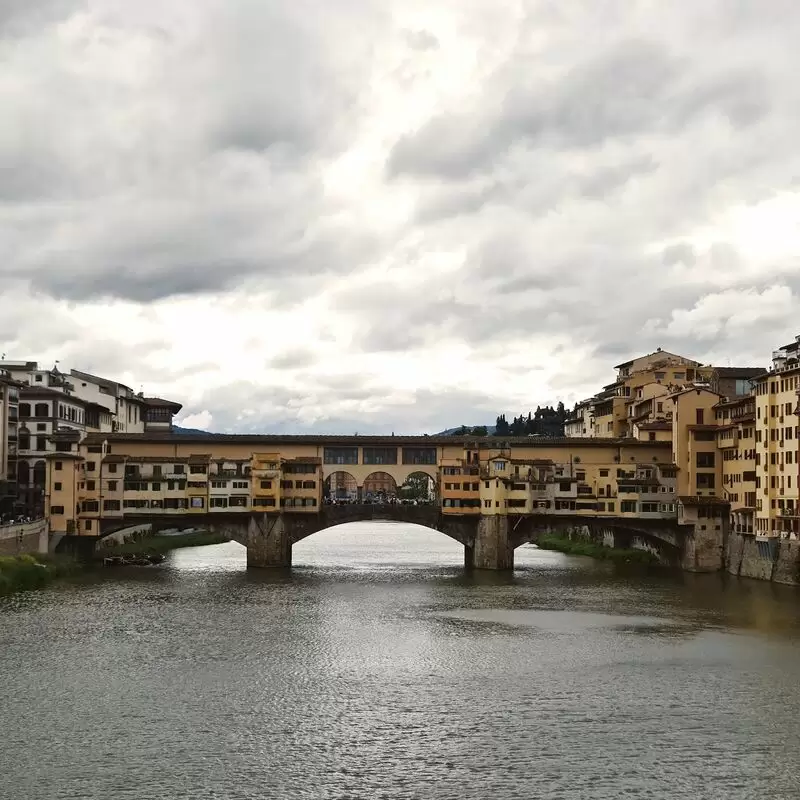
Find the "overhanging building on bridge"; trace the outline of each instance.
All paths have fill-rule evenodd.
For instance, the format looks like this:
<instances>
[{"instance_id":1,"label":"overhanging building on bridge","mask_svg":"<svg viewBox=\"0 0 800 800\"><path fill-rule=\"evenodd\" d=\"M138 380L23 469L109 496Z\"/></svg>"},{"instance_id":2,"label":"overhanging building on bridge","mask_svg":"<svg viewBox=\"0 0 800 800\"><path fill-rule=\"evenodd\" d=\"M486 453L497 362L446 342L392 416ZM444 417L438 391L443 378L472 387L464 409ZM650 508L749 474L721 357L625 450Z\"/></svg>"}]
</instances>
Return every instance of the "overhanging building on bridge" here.
<instances>
[{"instance_id":1,"label":"overhanging building on bridge","mask_svg":"<svg viewBox=\"0 0 800 800\"><path fill-rule=\"evenodd\" d=\"M443 514L501 516L537 513L609 517L632 516L675 518L676 490L670 443L627 440L586 440L526 438L505 440L452 437L369 437L93 434L48 457L47 504L52 531L94 536L109 525L148 513L181 517L261 511L301 514L316 513L325 501L366 499L369 493L391 500L412 476L425 476L434 491L430 492Z\"/></svg>"}]
</instances>

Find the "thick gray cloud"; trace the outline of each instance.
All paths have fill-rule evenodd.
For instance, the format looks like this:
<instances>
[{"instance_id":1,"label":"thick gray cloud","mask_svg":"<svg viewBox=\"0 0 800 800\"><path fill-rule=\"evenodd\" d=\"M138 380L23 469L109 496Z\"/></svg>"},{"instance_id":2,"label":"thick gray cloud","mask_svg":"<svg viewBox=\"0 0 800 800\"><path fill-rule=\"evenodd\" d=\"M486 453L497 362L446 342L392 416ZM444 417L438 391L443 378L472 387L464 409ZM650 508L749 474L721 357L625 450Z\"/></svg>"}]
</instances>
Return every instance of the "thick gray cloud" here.
<instances>
[{"instance_id":1,"label":"thick gray cloud","mask_svg":"<svg viewBox=\"0 0 800 800\"><path fill-rule=\"evenodd\" d=\"M0 346L10 357L54 359L175 397L220 430L432 431L562 399L571 403L613 379L613 365L659 346L708 362L766 364L771 350L794 337L800 293L799 90L795 79L800 7L788 0L712 0L692 6L629 0L481 4L478 0L436 0L422 9L398 0L350 0L326 5L304 0L178 0L167 5L123 0L0 0L0 104L0 277Z\"/></svg>"}]
</instances>

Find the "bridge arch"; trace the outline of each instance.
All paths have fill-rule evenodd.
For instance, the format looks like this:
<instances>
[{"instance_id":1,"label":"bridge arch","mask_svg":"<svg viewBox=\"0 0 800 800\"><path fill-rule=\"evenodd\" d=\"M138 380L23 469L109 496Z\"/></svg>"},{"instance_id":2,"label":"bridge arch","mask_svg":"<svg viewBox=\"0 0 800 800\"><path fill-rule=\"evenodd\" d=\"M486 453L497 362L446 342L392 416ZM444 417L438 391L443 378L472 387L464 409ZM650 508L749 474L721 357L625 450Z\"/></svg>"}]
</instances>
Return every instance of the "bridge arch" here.
<instances>
[{"instance_id":1,"label":"bridge arch","mask_svg":"<svg viewBox=\"0 0 800 800\"><path fill-rule=\"evenodd\" d=\"M474 539L477 519L448 517L442 514L438 506L433 504L410 505L406 504L355 504L325 505L318 514L299 514L285 515L281 521L290 542L294 544L314 534L343 525L358 522L393 522L417 525L442 533L463 545L471 545ZM274 521L267 520L265 524L272 525Z\"/></svg>"}]
</instances>

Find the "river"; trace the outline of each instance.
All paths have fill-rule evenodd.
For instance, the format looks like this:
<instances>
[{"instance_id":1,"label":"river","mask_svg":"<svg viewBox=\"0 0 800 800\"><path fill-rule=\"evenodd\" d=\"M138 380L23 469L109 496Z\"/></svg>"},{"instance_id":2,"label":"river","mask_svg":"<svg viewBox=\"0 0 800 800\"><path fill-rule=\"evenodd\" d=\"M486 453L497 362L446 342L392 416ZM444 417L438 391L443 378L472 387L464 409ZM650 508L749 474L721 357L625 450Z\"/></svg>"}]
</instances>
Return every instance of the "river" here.
<instances>
[{"instance_id":1,"label":"river","mask_svg":"<svg viewBox=\"0 0 800 800\"><path fill-rule=\"evenodd\" d=\"M367 800L661 798L800 798L800 592L794 588L720 576L627 573L608 564L522 546L514 575L464 574L462 548L442 535L410 525L364 523L328 530L295 545L292 574L245 570L245 550L235 543L178 551L158 567L103 572L63 586L0 600L0 798L15 800L237 800L305 798Z\"/></svg>"}]
</instances>

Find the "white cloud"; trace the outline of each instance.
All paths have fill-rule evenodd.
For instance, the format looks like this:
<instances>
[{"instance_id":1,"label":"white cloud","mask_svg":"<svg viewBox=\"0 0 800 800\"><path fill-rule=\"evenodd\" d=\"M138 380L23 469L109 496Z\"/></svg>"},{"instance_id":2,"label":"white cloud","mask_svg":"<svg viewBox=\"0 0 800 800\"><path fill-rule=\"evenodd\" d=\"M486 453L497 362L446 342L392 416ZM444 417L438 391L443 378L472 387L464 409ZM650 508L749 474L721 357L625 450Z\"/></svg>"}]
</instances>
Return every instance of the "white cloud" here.
<instances>
[{"instance_id":1,"label":"white cloud","mask_svg":"<svg viewBox=\"0 0 800 800\"><path fill-rule=\"evenodd\" d=\"M207 409L200 412L180 417L176 419L176 423L182 427L192 429L202 430L206 431L211 429L213 424L213 416Z\"/></svg>"},{"instance_id":2,"label":"white cloud","mask_svg":"<svg viewBox=\"0 0 800 800\"><path fill-rule=\"evenodd\" d=\"M184 403L186 417L222 430L435 430L561 400L573 402L612 378L612 364L662 345L707 362L766 364L770 351L794 337L800 289L797 125L800 91L793 77L800 8L785 0L769 15L756 0L709 0L696 8L637 0L559 4L449 0L344 0L329 7L277 0L178 0L166 9L152 0L51 0L0 7L0 96L5 118L0 133L0 276L0 348L8 354L92 370Z\"/></svg>"}]
</instances>

